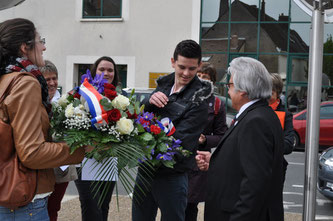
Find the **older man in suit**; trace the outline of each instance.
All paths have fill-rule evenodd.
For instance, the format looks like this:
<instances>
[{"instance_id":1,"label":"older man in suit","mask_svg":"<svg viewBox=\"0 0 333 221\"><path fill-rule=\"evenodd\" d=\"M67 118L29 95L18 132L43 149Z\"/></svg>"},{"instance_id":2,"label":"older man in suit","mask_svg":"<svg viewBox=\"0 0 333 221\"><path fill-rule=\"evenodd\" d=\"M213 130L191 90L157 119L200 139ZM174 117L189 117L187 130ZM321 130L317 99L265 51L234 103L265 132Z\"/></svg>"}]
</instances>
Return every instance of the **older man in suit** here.
<instances>
[{"instance_id":1,"label":"older man in suit","mask_svg":"<svg viewBox=\"0 0 333 221\"><path fill-rule=\"evenodd\" d=\"M229 83L227 84L232 102L232 106L239 111L234 122L221 140L216 150L211 157L210 153L198 151L196 158L198 166L202 170L208 170L208 193L205 205L205 221L214 221L218 220L229 221L283 221L282 189L283 169L283 135L281 126L277 116L272 109L268 105L268 100L271 96L272 90L272 85L270 75L262 63L252 58L240 57L233 60L230 64L229 71L231 75Z\"/></svg>"}]
</instances>

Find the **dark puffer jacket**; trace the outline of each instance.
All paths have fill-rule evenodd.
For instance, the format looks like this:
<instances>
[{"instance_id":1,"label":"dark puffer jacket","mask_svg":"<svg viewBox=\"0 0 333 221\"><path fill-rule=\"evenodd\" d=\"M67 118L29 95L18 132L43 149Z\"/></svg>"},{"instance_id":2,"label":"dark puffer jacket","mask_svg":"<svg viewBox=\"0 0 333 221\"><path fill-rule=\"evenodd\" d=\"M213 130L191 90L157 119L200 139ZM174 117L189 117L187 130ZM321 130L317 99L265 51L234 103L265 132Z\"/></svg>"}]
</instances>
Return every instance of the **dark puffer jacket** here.
<instances>
[{"instance_id":1,"label":"dark puffer jacket","mask_svg":"<svg viewBox=\"0 0 333 221\"><path fill-rule=\"evenodd\" d=\"M182 88L180 92L170 95L171 89L174 85L175 73L159 78L157 81L158 86L152 93L152 94L159 91L164 93L168 97L169 101L165 107L159 108L149 103L150 97L144 100L145 107L145 111L153 112L159 116L164 117L169 117L173 123L177 131L172 135L177 139L181 139L183 148L192 152L191 156L186 158L179 155L175 156L176 162L177 162L173 169L162 167L157 171L157 174L174 173L178 173L185 172L191 169L195 163L194 157L198 146L198 140L200 135L204 128L205 128L208 116L208 104L207 99L211 96L213 88L211 83L207 81L201 81L196 75L189 84Z\"/></svg>"}]
</instances>

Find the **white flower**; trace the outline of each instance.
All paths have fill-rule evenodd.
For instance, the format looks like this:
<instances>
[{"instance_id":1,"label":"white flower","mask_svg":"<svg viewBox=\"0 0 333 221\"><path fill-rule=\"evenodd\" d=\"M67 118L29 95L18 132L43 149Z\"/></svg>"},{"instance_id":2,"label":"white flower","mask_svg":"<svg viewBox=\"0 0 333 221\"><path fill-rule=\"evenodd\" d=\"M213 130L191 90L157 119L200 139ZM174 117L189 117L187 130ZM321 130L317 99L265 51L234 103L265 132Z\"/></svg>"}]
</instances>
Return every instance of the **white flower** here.
<instances>
[{"instance_id":1,"label":"white flower","mask_svg":"<svg viewBox=\"0 0 333 221\"><path fill-rule=\"evenodd\" d=\"M66 93L67 94L63 94L59 99L57 103L59 103L57 104L63 107L67 107L66 106L68 103L68 99L67 101L68 94Z\"/></svg>"},{"instance_id":2,"label":"white flower","mask_svg":"<svg viewBox=\"0 0 333 221\"><path fill-rule=\"evenodd\" d=\"M86 116L85 108L81 103L80 105L74 108L74 112L75 116L84 117Z\"/></svg>"},{"instance_id":3,"label":"white flower","mask_svg":"<svg viewBox=\"0 0 333 221\"><path fill-rule=\"evenodd\" d=\"M65 115L68 119L69 118L74 116L74 108L72 103L71 103L66 107L65 111Z\"/></svg>"},{"instance_id":4,"label":"white flower","mask_svg":"<svg viewBox=\"0 0 333 221\"><path fill-rule=\"evenodd\" d=\"M128 98L122 95L118 95L112 102L113 107L114 107L121 110L126 110L126 109L129 105L130 103Z\"/></svg>"},{"instance_id":5,"label":"white flower","mask_svg":"<svg viewBox=\"0 0 333 221\"><path fill-rule=\"evenodd\" d=\"M122 117L118 122L117 120L116 126L117 130L121 133L119 134L125 134L129 135L133 130L134 128L132 120L125 118L127 117Z\"/></svg>"}]
</instances>

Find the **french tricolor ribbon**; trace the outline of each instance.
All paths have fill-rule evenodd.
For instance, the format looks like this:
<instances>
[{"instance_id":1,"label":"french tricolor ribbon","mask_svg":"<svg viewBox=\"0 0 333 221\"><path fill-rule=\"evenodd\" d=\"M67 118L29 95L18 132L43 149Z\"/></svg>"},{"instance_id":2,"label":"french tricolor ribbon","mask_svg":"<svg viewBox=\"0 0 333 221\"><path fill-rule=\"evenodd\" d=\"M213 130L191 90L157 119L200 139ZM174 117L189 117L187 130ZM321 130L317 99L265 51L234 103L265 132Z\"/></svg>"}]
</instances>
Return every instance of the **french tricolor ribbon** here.
<instances>
[{"instance_id":1,"label":"french tricolor ribbon","mask_svg":"<svg viewBox=\"0 0 333 221\"><path fill-rule=\"evenodd\" d=\"M98 126L103 124L108 123L108 119L106 111L105 111L99 101L103 98L101 94L89 83L87 78L86 78L79 88L79 94L84 97L84 98L87 102L89 109L90 113L92 116L91 123L94 128L98 128Z\"/></svg>"},{"instance_id":2,"label":"french tricolor ribbon","mask_svg":"<svg viewBox=\"0 0 333 221\"><path fill-rule=\"evenodd\" d=\"M167 136L171 136L176 130L171 120L167 117L164 118L160 120L160 121L164 127L164 132L165 132Z\"/></svg>"}]
</instances>

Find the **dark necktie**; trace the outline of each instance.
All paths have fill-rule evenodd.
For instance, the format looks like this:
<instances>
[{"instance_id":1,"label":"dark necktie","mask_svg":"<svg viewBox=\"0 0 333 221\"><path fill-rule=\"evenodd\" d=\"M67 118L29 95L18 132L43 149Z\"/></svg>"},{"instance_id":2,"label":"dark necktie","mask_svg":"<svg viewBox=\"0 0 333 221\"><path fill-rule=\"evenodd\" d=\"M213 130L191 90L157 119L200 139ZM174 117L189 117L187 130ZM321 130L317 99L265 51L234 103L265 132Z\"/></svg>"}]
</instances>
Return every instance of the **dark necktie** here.
<instances>
[{"instance_id":1,"label":"dark necktie","mask_svg":"<svg viewBox=\"0 0 333 221\"><path fill-rule=\"evenodd\" d=\"M230 125L230 127L234 125L237 119L236 116L235 116L232 121Z\"/></svg>"}]
</instances>

